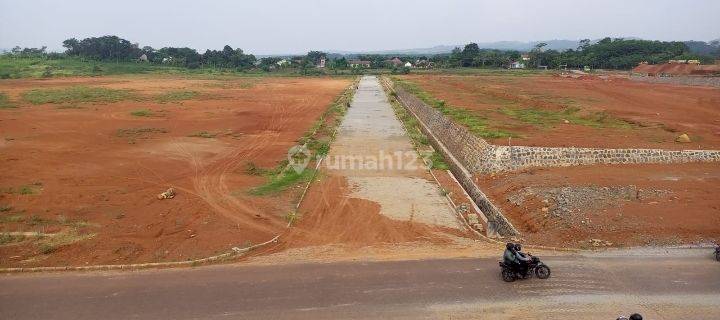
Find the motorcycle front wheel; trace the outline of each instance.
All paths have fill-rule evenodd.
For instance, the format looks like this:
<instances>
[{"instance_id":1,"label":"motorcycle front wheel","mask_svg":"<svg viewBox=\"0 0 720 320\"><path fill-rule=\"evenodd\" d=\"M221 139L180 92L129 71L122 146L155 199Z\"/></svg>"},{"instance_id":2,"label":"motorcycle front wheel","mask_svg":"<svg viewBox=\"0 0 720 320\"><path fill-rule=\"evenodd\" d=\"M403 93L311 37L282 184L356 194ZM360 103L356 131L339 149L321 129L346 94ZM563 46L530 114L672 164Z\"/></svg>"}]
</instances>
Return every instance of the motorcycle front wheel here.
<instances>
[{"instance_id":1,"label":"motorcycle front wheel","mask_svg":"<svg viewBox=\"0 0 720 320\"><path fill-rule=\"evenodd\" d=\"M716 252L715 255L715 257L717 261L720 261L720 252Z\"/></svg>"},{"instance_id":2,"label":"motorcycle front wheel","mask_svg":"<svg viewBox=\"0 0 720 320\"><path fill-rule=\"evenodd\" d=\"M535 268L535 275L540 279L545 279L549 278L551 273L550 268L545 265L541 265Z\"/></svg>"},{"instance_id":3,"label":"motorcycle front wheel","mask_svg":"<svg viewBox=\"0 0 720 320\"><path fill-rule=\"evenodd\" d=\"M503 269L501 273L501 274L503 281L508 282L512 282L516 280L516 279L514 274L515 273L508 269Z\"/></svg>"}]
</instances>

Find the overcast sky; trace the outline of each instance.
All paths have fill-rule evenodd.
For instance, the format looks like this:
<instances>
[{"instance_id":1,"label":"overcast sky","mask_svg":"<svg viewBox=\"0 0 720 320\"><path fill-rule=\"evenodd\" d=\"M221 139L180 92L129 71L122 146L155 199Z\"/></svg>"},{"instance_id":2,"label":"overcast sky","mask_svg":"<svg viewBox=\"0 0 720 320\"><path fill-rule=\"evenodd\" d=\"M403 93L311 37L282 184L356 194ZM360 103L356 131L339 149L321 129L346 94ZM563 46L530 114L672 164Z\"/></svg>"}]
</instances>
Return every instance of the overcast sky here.
<instances>
[{"instance_id":1,"label":"overcast sky","mask_svg":"<svg viewBox=\"0 0 720 320\"><path fill-rule=\"evenodd\" d=\"M432 47L432 46L510 40L522 41L630 36L658 40L710 40L720 38L720 0L681 1L677 0L623 0L491 1L433 0L397 1L365 0L354 1L338 0L309 0L289 1L273 0L203 1L69 0L61 1L39 0L0 0L0 48L48 46L52 50L62 50L61 43L64 39L114 34L134 42L158 48L165 46L186 46L198 49L219 48L227 44L255 54L299 53L314 49L327 50L362 51Z\"/></svg>"}]
</instances>

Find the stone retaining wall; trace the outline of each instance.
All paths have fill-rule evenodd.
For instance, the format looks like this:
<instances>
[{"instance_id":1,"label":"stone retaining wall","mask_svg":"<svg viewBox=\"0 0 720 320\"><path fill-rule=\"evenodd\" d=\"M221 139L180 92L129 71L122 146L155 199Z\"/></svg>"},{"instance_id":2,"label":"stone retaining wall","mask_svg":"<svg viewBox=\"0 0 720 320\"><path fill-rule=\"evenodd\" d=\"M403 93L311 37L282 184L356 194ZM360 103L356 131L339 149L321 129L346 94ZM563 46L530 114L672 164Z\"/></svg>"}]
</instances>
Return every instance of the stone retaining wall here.
<instances>
[{"instance_id":1,"label":"stone retaining wall","mask_svg":"<svg viewBox=\"0 0 720 320\"><path fill-rule=\"evenodd\" d=\"M539 147L507 146L493 146L486 149L485 157L468 160L479 162L476 167L479 173L489 173L516 170L533 167L555 167L600 164L627 164L650 163L716 162L720 160L720 150L681 150L677 151L657 149L610 149L588 148L561 148Z\"/></svg>"}]
</instances>

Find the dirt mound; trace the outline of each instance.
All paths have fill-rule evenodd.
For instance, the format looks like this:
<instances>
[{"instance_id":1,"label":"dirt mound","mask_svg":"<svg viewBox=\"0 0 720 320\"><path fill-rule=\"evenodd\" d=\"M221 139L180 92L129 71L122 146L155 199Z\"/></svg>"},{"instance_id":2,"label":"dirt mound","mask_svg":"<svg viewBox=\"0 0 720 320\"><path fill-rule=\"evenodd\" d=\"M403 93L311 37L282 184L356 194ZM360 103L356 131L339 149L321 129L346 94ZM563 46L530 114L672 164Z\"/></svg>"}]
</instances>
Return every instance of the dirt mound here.
<instances>
[{"instance_id":1,"label":"dirt mound","mask_svg":"<svg viewBox=\"0 0 720 320\"><path fill-rule=\"evenodd\" d=\"M647 74L652 76L663 75L711 75L720 73L720 65L704 65L694 64L672 63L666 63L664 64L651 65L649 64L640 64L632 70L635 73Z\"/></svg>"},{"instance_id":2,"label":"dirt mound","mask_svg":"<svg viewBox=\"0 0 720 320\"><path fill-rule=\"evenodd\" d=\"M299 222L282 237L280 248L285 248L333 244L346 244L352 246L365 246L377 244L410 242L422 240L438 244L452 243L450 239L442 234L447 233L459 236L465 236L461 232L455 229L432 226L414 222L406 222L393 220L380 213L380 206L376 203L367 200L349 197L349 191L346 179L341 176L327 175L311 187L299 211L300 217Z\"/></svg>"}]
</instances>

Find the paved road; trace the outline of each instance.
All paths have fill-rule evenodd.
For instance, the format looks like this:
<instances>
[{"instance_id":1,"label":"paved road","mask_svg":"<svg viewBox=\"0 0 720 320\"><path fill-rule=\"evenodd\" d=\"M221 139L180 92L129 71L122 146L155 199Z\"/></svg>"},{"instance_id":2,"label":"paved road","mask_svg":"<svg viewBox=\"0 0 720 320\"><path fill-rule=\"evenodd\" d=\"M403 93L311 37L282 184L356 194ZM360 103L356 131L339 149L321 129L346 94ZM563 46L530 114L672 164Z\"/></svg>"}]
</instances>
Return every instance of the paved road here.
<instances>
[{"instance_id":1,"label":"paved road","mask_svg":"<svg viewBox=\"0 0 720 320\"><path fill-rule=\"evenodd\" d=\"M379 318L433 319L470 318L510 319L515 318L570 318L575 315L583 319L614 319L621 314L639 310L649 319L720 319L720 265L707 254L696 251L690 260L687 256L583 257L557 257L544 259L553 269L553 277L547 280L532 279L510 283L501 282L495 259L460 259L393 262L310 264L267 266L224 265L192 269L154 270L131 272L64 274L6 275L0 276L0 319L296 319Z\"/></svg>"}]
</instances>

